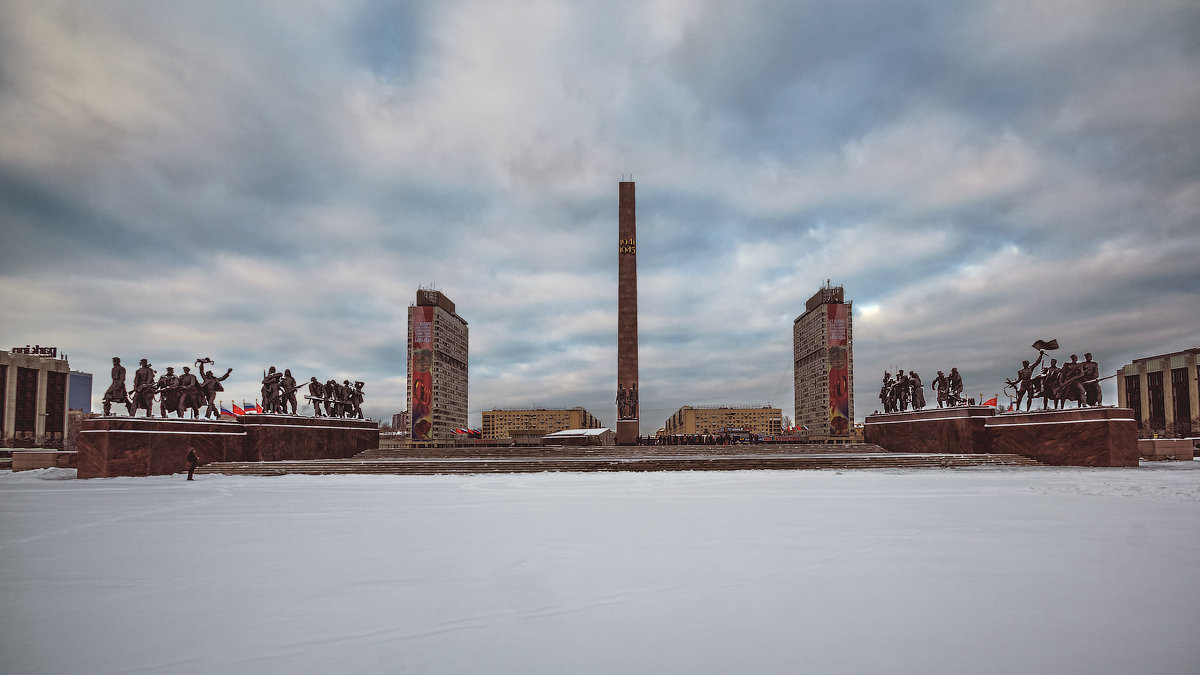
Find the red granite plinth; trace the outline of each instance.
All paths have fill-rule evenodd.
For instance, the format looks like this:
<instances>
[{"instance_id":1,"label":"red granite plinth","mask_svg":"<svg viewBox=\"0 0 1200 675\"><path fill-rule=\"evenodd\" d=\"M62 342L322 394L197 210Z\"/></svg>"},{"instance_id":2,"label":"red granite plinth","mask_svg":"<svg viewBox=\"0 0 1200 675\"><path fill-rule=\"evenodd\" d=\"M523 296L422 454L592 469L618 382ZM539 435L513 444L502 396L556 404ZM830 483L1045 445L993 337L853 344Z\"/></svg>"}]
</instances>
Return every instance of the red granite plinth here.
<instances>
[{"instance_id":1,"label":"red granite plinth","mask_svg":"<svg viewBox=\"0 0 1200 675\"><path fill-rule=\"evenodd\" d=\"M246 433L246 456L239 461L261 461L330 459L347 458L365 450L377 448L379 440L378 426L375 421L332 418L304 417L284 415L248 415L238 418Z\"/></svg>"},{"instance_id":2,"label":"red granite plinth","mask_svg":"<svg viewBox=\"0 0 1200 675\"><path fill-rule=\"evenodd\" d=\"M864 440L893 452L912 453L946 453L967 454L988 452L988 442L985 429L986 422L995 416L995 409L989 406L960 406L956 407L869 415L864 422Z\"/></svg>"},{"instance_id":3,"label":"red granite plinth","mask_svg":"<svg viewBox=\"0 0 1200 675\"><path fill-rule=\"evenodd\" d=\"M187 471L187 449L194 446L201 463L241 459L247 433L238 422L160 418L105 417L83 420L77 440L79 478L166 475Z\"/></svg>"},{"instance_id":4,"label":"red granite plinth","mask_svg":"<svg viewBox=\"0 0 1200 675\"><path fill-rule=\"evenodd\" d=\"M189 447L195 448L201 464L219 461L256 461L328 459L345 458L378 446L379 430L374 421L275 415L247 415L232 421L115 417L96 418L83 421L78 438L78 478L168 475L187 471L186 455Z\"/></svg>"},{"instance_id":5,"label":"red granite plinth","mask_svg":"<svg viewBox=\"0 0 1200 675\"><path fill-rule=\"evenodd\" d=\"M1126 408L1099 407L1003 414L988 420L986 429L991 452L1020 454L1046 464L1064 466L1127 467L1138 466L1139 455L1133 411Z\"/></svg>"}]
</instances>

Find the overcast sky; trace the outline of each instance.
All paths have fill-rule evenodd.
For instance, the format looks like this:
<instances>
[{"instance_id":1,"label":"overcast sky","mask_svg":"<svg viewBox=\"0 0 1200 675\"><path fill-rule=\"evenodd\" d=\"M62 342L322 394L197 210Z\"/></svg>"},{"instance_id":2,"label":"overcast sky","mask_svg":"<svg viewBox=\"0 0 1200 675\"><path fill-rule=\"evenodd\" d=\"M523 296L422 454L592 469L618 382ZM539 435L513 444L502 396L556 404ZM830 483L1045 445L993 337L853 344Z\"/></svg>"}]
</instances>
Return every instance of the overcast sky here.
<instances>
[{"instance_id":1,"label":"overcast sky","mask_svg":"<svg viewBox=\"0 0 1200 675\"><path fill-rule=\"evenodd\" d=\"M793 415L791 324L826 278L843 286L854 305L855 418L874 411L882 370L916 369L928 385L937 370L958 366L970 395L995 395L1039 339L1058 338L1062 357L1091 350L1107 375L1134 358L1200 346L1200 6L1193 1L815 2L216 2L0 2L0 347L53 344L69 354L72 367L94 373L94 405L107 386L111 356L179 367L203 355L234 371L224 394L252 399L265 366L290 367L297 376L366 380L366 412L380 419L405 408L405 314L422 284L442 290L470 325L470 423L491 407L582 405L613 427L616 381L617 183L626 174L637 182L642 431L651 432L682 404L771 404ZM1104 402L1116 403L1114 380L1108 380Z\"/></svg>"}]
</instances>

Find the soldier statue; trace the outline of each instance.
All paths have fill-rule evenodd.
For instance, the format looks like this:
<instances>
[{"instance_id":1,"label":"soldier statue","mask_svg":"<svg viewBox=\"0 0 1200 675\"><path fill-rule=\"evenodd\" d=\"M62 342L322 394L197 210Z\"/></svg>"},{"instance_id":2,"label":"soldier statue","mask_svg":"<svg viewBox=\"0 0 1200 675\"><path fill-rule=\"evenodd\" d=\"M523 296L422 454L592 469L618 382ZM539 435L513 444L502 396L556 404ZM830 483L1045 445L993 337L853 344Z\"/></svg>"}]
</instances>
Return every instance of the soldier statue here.
<instances>
[{"instance_id":1,"label":"soldier statue","mask_svg":"<svg viewBox=\"0 0 1200 675\"><path fill-rule=\"evenodd\" d=\"M338 389L339 388L335 380L329 379L324 386L326 417L341 417L342 411Z\"/></svg>"},{"instance_id":2,"label":"soldier statue","mask_svg":"<svg viewBox=\"0 0 1200 675\"><path fill-rule=\"evenodd\" d=\"M1084 360L1081 365L1083 376L1081 383L1084 389L1086 403L1090 406L1097 406L1101 405L1102 399L1102 393L1100 383L1100 374L1098 362L1092 360L1092 353L1085 353Z\"/></svg>"},{"instance_id":3,"label":"soldier statue","mask_svg":"<svg viewBox=\"0 0 1200 675\"><path fill-rule=\"evenodd\" d=\"M147 359L143 358L137 371L135 371L131 400L132 410L131 415L136 416L137 411L144 408L148 417L153 417L153 406L155 391L154 371L150 366Z\"/></svg>"},{"instance_id":4,"label":"soldier statue","mask_svg":"<svg viewBox=\"0 0 1200 675\"><path fill-rule=\"evenodd\" d=\"M224 390L221 382L228 378L232 372L232 368L228 368L226 373L218 378L213 371L205 371L204 365L214 363L211 359L206 358L197 360L202 381L200 387L206 406L204 418L214 417L219 419L219 413L216 408L215 396L217 392Z\"/></svg>"},{"instance_id":5,"label":"soldier statue","mask_svg":"<svg viewBox=\"0 0 1200 675\"><path fill-rule=\"evenodd\" d=\"M197 419L199 415L199 408L204 402L205 398L198 379L190 370L189 366L183 366L183 373L179 379L180 400L178 414L180 418L184 417L185 410L190 411L192 419Z\"/></svg>"},{"instance_id":6,"label":"soldier statue","mask_svg":"<svg viewBox=\"0 0 1200 675\"><path fill-rule=\"evenodd\" d=\"M910 400L910 391L911 383L910 379L903 370L899 370L897 375L894 389L896 394L898 410L903 411L907 411Z\"/></svg>"},{"instance_id":7,"label":"soldier statue","mask_svg":"<svg viewBox=\"0 0 1200 675\"><path fill-rule=\"evenodd\" d=\"M956 367L952 367L949 377L949 390L948 401L949 405L956 406L962 404L963 400L962 394L963 390L963 384L961 376Z\"/></svg>"},{"instance_id":8,"label":"soldier statue","mask_svg":"<svg viewBox=\"0 0 1200 675\"><path fill-rule=\"evenodd\" d=\"M1039 350L1039 355L1036 361L1032 364L1027 360L1022 360L1022 368L1018 370L1016 383L1017 387L1016 408L1019 410L1023 397L1026 403L1026 412L1030 409L1034 395L1033 372L1041 363L1045 355L1045 350Z\"/></svg>"},{"instance_id":9,"label":"soldier statue","mask_svg":"<svg viewBox=\"0 0 1200 675\"><path fill-rule=\"evenodd\" d=\"M282 377L280 380L280 397L278 406L281 413L294 415L297 414L297 402L296 391L300 386L292 375L290 369L285 369Z\"/></svg>"},{"instance_id":10,"label":"soldier statue","mask_svg":"<svg viewBox=\"0 0 1200 675\"><path fill-rule=\"evenodd\" d=\"M311 402L314 409L314 417L322 417L322 403L324 400L324 386L319 382L315 376L311 376L308 386L309 393L307 397Z\"/></svg>"},{"instance_id":11,"label":"soldier statue","mask_svg":"<svg viewBox=\"0 0 1200 675\"><path fill-rule=\"evenodd\" d=\"M893 406L892 391L894 383L890 372L885 371L883 377L881 389L879 394L879 398L884 407L884 412L887 413L895 412Z\"/></svg>"},{"instance_id":12,"label":"soldier statue","mask_svg":"<svg viewBox=\"0 0 1200 675\"><path fill-rule=\"evenodd\" d=\"M362 411L361 405L364 399L363 390L365 383L361 381L356 381L353 386L349 386L349 382L347 380L348 397L350 401L351 411L350 417L360 419L364 418Z\"/></svg>"},{"instance_id":13,"label":"soldier statue","mask_svg":"<svg viewBox=\"0 0 1200 675\"><path fill-rule=\"evenodd\" d=\"M1055 408L1059 407L1056 392L1059 386L1061 369L1057 365L1057 359L1051 358L1049 366L1043 366L1042 371L1041 396L1043 400L1043 409L1050 409L1050 402L1053 401Z\"/></svg>"},{"instance_id":14,"label":"soldier statue","mask_svg":"<svg viewBox=\"0 0 1200 675\"><path fill-rule=\"evenodd\" d=\"M910 370L909 375L911 394L911 402L913 410L921 410L926 406L925 397L923 391L923 384L918 373Z\"/></svg>"},{"instance_id":15,"label":"soldier statue","mask_svg":"<svg viewBox=\"0 0 1200 675\"><path fill-rule=\"evenodd\" d=\"M1072 354L1069 361L1063 365L1060 375L1060 384L1057 395L1065 408L1065 401L1075 401L1078 407L1086 406L1086 391L1083 384L1084 374L1083 364L1079 362L1077 355Z\"/></svg>"},{"instance_id":16,"label":"soldier statue","mask_svg":"<svg viewBox=\"0 0 1200 675\"><path fill-rule=\"evenodd\" d=\"M175 412L179 411L180 393L178 385L179 378L175 375L173 366L168 366L164 375L159 378L156 387L160 395L160 416L165 418L169 412Z\"/></svg>"},{"instance_id":17,"label":"soldier statue","mask_svg":"<svg viewBox=\"0 0 1200 675\"><path fill-rule=\"evenodd\" d=\"M271 366L268 371L265 371L261 389L263 411L266 413L275 413L279 412L280 404L280 382L282 378L282 374L278 373L275 366Z\"/></svg>"},{"instance_id":18,"label":"soldier statue","mask_svg":"<svg viewBox=\"0 0 1200 675\"><path fill-rule=\"evenodd\" d=\"M356 403L359 413L359 419L363 418L361 405L365 399L364 387L365 389L365 382L360 381L356 381L355 385L356 389L356 397L357 403Z\"/></svg>"},{"instance_id":19,"label":"soldier statue","mask_svg":"<svg viewBox=\"0 0 1200 675\"><path fill-rule=\"evenodd\" d=\"M937 407L941 408L945 406L948 396L948 380L943 371L938 371L937 376L931 383L931 387L936 393Z\"/></svg>"},{"instance_id":20,"label":"soldier statue","mask_svg":"<svg viewBox=\"0 0 1200 675\"><path fill-rule=\"evenodd\" d=\"M113 357L112 361L113 365L111 373L112 381L103 398L103 414L106 416L110 415L111 405L114 402L120 402L126 405L130 415L133 414L132 404L129 402L125 384L126 373L126 369L121 365L119 357Z\"/></svg>"}]
</instances>

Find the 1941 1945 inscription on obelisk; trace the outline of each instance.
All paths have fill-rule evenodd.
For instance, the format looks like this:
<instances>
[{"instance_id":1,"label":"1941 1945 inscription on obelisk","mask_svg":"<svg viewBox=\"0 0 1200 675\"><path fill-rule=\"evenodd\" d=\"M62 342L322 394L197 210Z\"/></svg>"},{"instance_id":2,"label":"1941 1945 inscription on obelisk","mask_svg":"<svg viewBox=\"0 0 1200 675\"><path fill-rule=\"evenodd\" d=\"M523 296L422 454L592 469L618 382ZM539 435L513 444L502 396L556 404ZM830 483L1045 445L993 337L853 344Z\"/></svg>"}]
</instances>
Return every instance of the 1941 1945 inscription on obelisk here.
<instances>
[{"instance_id":1,"label":"1941 1945 inscription on obelisk","mask_svg":"<svg viewBox=\"0 0 1200 675\"><path fill-rule=\"evenodd\" d=\"M618 294L618 338L617 363L618 387L616 399L617 413L616 433L618 445L636 445L639 434L638 351L637 303L636 225L635 184L631 181L620 181L619 186Z\"/></svg>"}]
</instances>

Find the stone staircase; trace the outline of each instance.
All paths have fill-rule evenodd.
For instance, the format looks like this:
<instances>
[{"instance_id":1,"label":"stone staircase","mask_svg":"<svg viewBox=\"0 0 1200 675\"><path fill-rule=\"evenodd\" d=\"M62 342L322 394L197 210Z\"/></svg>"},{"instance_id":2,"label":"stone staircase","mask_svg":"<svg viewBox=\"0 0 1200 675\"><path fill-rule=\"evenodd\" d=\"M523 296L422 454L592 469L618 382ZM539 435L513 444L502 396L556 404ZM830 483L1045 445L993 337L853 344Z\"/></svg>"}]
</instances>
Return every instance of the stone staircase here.
<instances>
[{"instance_id":1,"label":"stone staircase","mask_svg":"<svg viewBox=\"0 0 1200 675\"><path fill-rule=\"evenodd\" d=\"M986 466L1031 466L1039 463L1019 455L987 454L916 454L890 453L877 446L858 444L843 446L648 446L524 448L429 448L369 450L347 459L261 462L217 462L198 467L197 473L266 476L293 474L388 474L411 475L507 473L567 472L754 470L951 468Z\"/></svg>"}]
</instances>

